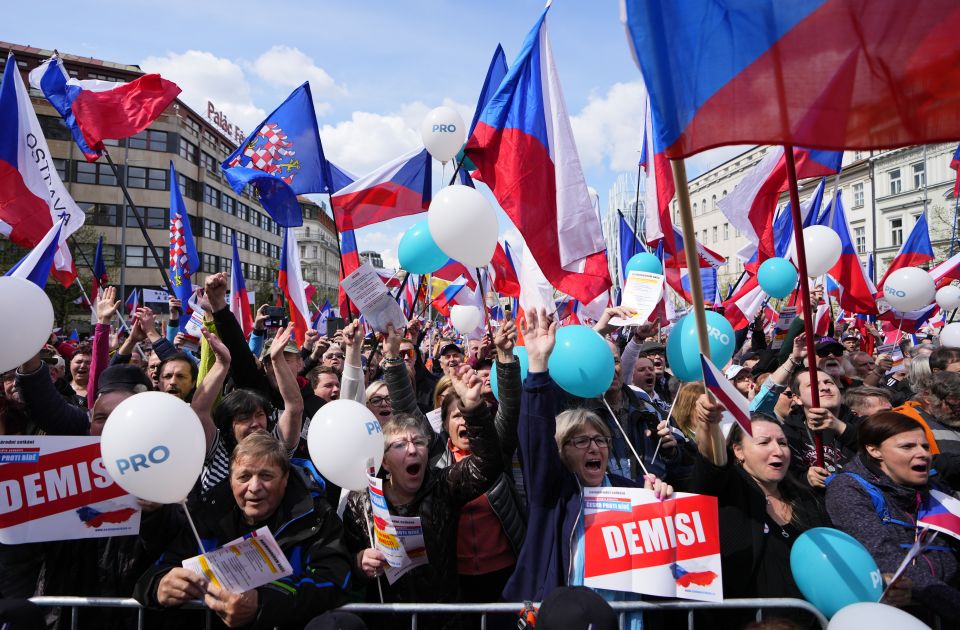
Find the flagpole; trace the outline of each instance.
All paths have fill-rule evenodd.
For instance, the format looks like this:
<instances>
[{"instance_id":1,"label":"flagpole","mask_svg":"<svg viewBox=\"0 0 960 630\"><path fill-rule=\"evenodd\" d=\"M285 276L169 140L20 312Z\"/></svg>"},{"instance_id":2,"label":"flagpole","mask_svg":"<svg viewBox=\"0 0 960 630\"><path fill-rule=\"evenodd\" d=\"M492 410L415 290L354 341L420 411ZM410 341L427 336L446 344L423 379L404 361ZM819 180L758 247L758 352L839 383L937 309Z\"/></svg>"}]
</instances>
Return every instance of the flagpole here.
<instances>
[{"instance_id":1,"label":"flagpole","mask_svg":"<svg viewBox=\"0 0 960 630\"><path fill-rule=\"evenodd\" d=\"M639 213L640 187L640 183L642 172L642 164L638 163L637 181L636 188L635 212L634 229L634 236L643 243L645 243L644 239L640 238L639 233L640 214Z\"/></svg>"},{"instance_id":2,"label":"flagpole","mask_svg":"<svg viewBox=\"0 0 960 630\"><path fill-rule=\"evenodd\" d=\"M684 251L687 267L689 271L688 275L692 302L691 306L696 324L699 349L702 355L708 359L711 357L704 305L701 274L699 272L699 255L697 248L685 164L684 159L670 159L674 181L684 242ZM725 453L725 446L722 441L713 440L714 461L724 461Z\"/></svg>"},{"instance_id":3,"label":"flagpole","mask_svg":"<svg viewBox=\"0 0 960 630\"><path fill-rule=\"evenodd\" d=\"M103 154L111 168L122 192L126 203L131 210L135 218L149 248L169 294L174 296L174 291L167 273L163 272L166 268L161 259L151 238L148 233L144 222L137 207L134 203L123 179L120 174L119 169L113 161L108 151L104 149ZM171 187L179 185L175 180L168 183ZM126 222L125 212L124 214L124 226ZM120 254L125 257L125 251Z\"/></svg>"},{"instance_id":4,"label":"flagpole","mask_svg":"<svg viewBox=\"0 0 960 630\"><path fill-rule=\"evenodd\" d=\"M794 154L792 145L784 145L784 152L788 178L791 213L794 225L794 236L800 280L799 284L807 351L807 360L810 383L811 407L820 407L814 337L814 326L808 278L800 208L797 175ZM816 466L823 467L823 444L821 432L814 432L814 436L816 451Z\"/></svg>"},{"instance_id":5,"label":"flagpole","mask_svg":"<svg viewBox=\"0 0 960 630\"><path fill-rule=\"evenodd\" d=\"M486 297L483 282L483 276L479 267L475 268L477 276L478 286L483 307L483 315L486 323L487 333L492 337L493 335L486 301Z\"/></svg>"},{"instance_id":6,"label":"flagpole","mask_svg":"<svg viewBox=\"0 0 960 630\"><path fill-rule=\"evenodd\" d=\"M96 319L96 311L95 306L91 301L83 286L79 279L79 276L75 276L75 281L77 285L80 289L83 297L86 301L90 307L91 313Z\"/></svg>"}]
</instances>

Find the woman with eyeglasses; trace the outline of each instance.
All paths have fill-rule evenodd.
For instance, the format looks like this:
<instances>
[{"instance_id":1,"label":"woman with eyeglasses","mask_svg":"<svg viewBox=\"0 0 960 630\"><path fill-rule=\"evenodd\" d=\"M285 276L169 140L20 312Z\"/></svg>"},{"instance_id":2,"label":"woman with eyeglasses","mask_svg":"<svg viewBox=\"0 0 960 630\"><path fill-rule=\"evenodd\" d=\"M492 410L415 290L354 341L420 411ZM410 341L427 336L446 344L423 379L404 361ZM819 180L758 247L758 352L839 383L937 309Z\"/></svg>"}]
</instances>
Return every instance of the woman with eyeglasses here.
<instances>
[{"instance_id":1,"label":"woman with eyeglasses","mask_svg":"<svg viewBox=\"0 0 960 630\"><path fill-rule=\"evenodd\" d=\"M488 409L482 400L482 380L465 364L453 376L454 387L459 400L457 408L464 418L472 454L441 470L428 465L428 438L420 421L408 414L397 414L383 425L385 450L382 468L385 477L383 491L391 515L420 518L428 562L405 573L392 584L383 578L386 562L382 553L373 548L370 537L370 499L367 491L350 493L343 517L344 527L343 541L353 556L353 575L366 585L366 601L379 601L381 588L384 602L461 602L457 568L457 534L459 518L463 506L485 492L503 470L497 435ZM458 620L450 616L438 617L422 616L418 618L425 627L445 627L458 624ZM372 627L393 627L396 620L374 615L367 622Z\"/></svg>"},{"instance_id":2,"label":"woman with eyeglasses","mask_svg":"<svg viewBox=\"0 0 960 630\"><path fill-rule=\"evenodd\" d=\"M920 527L917 522L919 507L930 498L931 488L950 494L950 490L940 486L931 479L931 460L930 445L923 426L913 418L897 412L885 411L870 415L859 427L859 454L842 472L830 479L826 494L827 509L836 527L855 537L867 548L887 580L896 571L908 551L920 537L928 544L916 559L909 563L902 577L889 590L885 603L904 607L932 625L931 613L940 615L946 627L956 627L960 620L960 547L955 539L941 534L932 542L933 532Z\"/></svg>"},{"instance_id":3,"label":"woman with eyeglasses","mask_svg":"<svg viewBox=\"0 0 960 630\"><path fill-rule=\"evenodd\" d=\"M583 489L587 487L614 486L637 487L632 480L609 473L607 469L612 436L605 422L594 413L585 409L570 409L557 415L558 403L564 395L549 376L547 364L554 347L557 324L541 308L526 313L526 322L520 325L529 360L528 375L523 387L519 428L519 444L528 505L527 531L515 571L506 585L503 595L505 601L543 601L555 587L583 585L584 576L584 544ZM662 498L672 495L672 487L655 478L647 478L644 485ZM637 595L601 590L597 591L608 600L638 599ZM640 615L631 616L628 627L640 627Z\"/></svg>"},{"instance_id":4,"label":"woman with eyeglasses","mask_svg":"<svg viewBox=\"0 0 960 630\"><path fill-rule=\"evenodd\" d=\"M382 426L389 421L393 416L393 409L387 385L384 381L376 381L367 386L365 393L365 399L367 408L373 413Z\"/></svg>"}]
</instances>

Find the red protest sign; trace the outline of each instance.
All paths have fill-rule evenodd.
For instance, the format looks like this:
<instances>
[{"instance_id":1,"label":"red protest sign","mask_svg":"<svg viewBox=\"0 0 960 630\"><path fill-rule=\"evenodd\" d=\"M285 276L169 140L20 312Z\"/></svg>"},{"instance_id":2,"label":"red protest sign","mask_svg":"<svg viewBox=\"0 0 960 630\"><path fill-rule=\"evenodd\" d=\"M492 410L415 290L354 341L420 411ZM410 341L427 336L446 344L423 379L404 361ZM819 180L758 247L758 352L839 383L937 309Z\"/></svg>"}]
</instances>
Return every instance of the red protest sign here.
<instances>
[{"instance_id":1,"label":"red protest sign","mask_svg":"<svg viewBox=\"0 0 960 630\"><path fill-rule=\"evenodd\" d=\"M584 583L589 586L669 597L681 597L714 601L722 599L718 514L716 498L704 495L678 494L670 500L660 502L651 491L623 488L593 488L585 491Z\"/></svg>"}]
</instances>

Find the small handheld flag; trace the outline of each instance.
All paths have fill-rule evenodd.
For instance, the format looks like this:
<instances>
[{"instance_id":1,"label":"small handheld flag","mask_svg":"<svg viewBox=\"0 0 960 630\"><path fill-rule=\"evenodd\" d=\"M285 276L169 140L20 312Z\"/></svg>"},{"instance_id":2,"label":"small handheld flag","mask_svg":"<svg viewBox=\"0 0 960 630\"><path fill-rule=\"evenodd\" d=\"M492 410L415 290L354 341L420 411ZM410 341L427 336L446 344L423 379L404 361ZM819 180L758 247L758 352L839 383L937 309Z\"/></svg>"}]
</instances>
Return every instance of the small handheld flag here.
<instances>
[{"instance_id":1,"label":"small handheld flag","mask_svg":"<svg viewBox=\"0 0 960 630\"><path fill-rule=\"evenodd\" d=\"M718 399L741 427L748 435L752 436L752 427L749 409L749 402L711 361L701 354L701 361L705 387L711 393Z\"/></svg>"},{"instance_id":2,"label":"small handheld flag","mask_svg":"<svg viewBox=\"0 0 960 630\"><path fill-rule=\"evenodd\" d=\"M929 495L925 497L918 513L917 524L939 531L954 537L960 539L960 501L940 491L931 489Z\"/></svg>"}]
</instances>

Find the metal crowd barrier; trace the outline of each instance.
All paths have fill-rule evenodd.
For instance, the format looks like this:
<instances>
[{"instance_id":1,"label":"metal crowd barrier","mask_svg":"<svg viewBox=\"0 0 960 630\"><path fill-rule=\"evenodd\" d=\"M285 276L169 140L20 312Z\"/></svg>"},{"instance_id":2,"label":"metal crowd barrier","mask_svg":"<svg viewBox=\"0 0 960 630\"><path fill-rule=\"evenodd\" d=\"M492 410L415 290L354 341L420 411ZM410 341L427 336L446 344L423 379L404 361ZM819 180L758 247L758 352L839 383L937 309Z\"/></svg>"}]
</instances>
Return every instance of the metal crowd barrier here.
<instances>
[{"instance_id":1,"label":"metal crowd barrier","mask_svg":"<svg viewBox=\"0 0 960 630\"><path fill-rule=\"evenodd\" d=\"M690 630L695 628L694 612L698 611L722 609L757 609L757 620L762 619L763 608L786 608L802 610L811 614L824 630L828 627L828 620L806 600L786 598L749 599L731 599L718 602L707 602L687 600L661 601L633 601L611 602L611 607L619 613L620 629L624 628L626 614L632 612L655 611L687 611L687 625ZM466 615L480 615L482 630L487 630L487 614L518 614L524 603L453 604L419 603L397 604L358 604L347 604L337 610L359 614L402 614L411 616L410 630L417 630L420 615L431 614ZM142 630L145 610L135 599L55 596L30 597L31 602L43 607L61 607L70 609L71 630L78 630L79 608L113 608L138 609L136 630ZM201 601L186 603L182 608L205 609ZM211 616L208 610L206 627L210 627Z\"/></svg>"}]
</instances>

